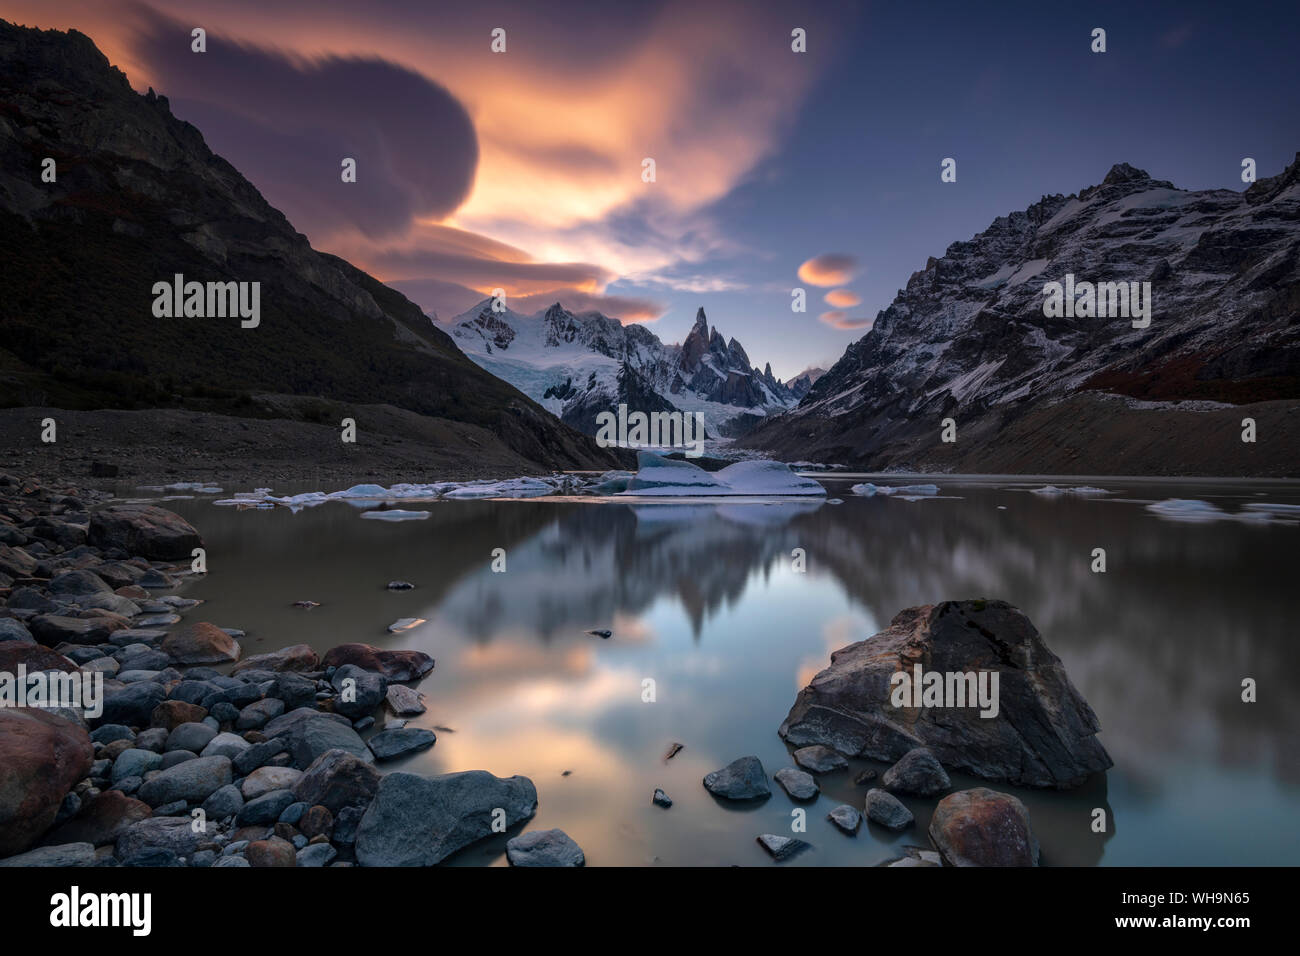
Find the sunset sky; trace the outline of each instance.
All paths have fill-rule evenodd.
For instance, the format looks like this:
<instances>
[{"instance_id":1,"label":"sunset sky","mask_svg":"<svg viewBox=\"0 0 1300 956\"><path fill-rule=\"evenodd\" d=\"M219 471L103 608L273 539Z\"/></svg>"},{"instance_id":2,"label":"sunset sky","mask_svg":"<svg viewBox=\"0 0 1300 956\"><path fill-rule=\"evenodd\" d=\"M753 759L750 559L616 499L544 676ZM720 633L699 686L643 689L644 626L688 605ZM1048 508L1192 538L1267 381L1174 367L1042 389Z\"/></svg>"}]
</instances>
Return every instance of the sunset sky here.
<instances>
[{"instance_id":1,"label":"sunset sky","mask_svg":"<svg viewBox=\"0 0 1300 956\"><path fill-rule=\"evenodd\" d=\"M428 2L421 0L143 3L3 0L0 16L22 24L86 32L139 90L154 87L320 249L343 255L446 319L502 286L515 310L528 312L556 301L651 325L664 341L681 341L701 304L714 324L782 378L835 360L930 256L1048 193L1070 193L1099 182L1113 163L1128 162L1181 187L1242 189L1241 159L1255 157L1261 177L1278 173L1300 149L1300 87L1295 52L1300 5L1164 3L997 4L680 2ZM358 183L340 182L340 159L358 159ZM1107 53L1090 52L1092 28L1107 29ZM190 52L190 30L207 30L207 53ZM808 290L807 313L790 312L794 287ZM944 157L957 159L957 182L939 181ZM807 30L807 53L791 52L793 28ZM506 53L491 52L491 31L506 30ZM656 182L642 182L642 159L656 160Z\"/></svg>"}]
</instances>

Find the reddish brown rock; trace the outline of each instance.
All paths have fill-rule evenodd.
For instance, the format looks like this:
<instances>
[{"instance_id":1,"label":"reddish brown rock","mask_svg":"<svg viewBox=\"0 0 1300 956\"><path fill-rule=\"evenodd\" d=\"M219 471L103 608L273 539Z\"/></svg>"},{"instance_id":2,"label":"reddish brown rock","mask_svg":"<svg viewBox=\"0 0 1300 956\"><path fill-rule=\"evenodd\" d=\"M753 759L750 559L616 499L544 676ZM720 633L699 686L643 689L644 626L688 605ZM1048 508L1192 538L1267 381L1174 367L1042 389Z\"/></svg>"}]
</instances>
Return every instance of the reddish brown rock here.
<instances>
[{"instance_id":1,"label":"reddish brown rock","mask_svg":"<svg viewBox=\"0 0 1300 956\"><path fill-rule=\"evenodd\" d=\"M251 656L242 660L232 668L232 674L251 669L279 672L304 672L320 670L320 659L314 650L307 644L297 644L275 651Z\"/></svg>"},{"instance_id":2,"label":"reddish brown rock","mask_svg":"<svg viewBox=\"0 0 1300 956\"><path fill-rule=\"evenodd\" d=\"M80 669L71 660L43 646L35 644L26 644L15 641L0 642L0 672L16 675L19 664L24 664L28 673L53 670L76 674Z\"/></svg>"},{"instance_id":3,"label":"reddish brown rock","mask_svg":"<svg viewBox=\"0 0 1300 956\"><path fill-rule=\"evenodd\" d=\"M327 807L320 805L315 805L307 809L299 820L298 827L301 833L311 839L321 835L328 837L332 832L334 823L333 816Z\"/></svg>"},{"instance_id":4,"label":"reddish brown rock","mask_svg":"<svg viewBox=\"0 0 1300 956\"><path fill-rule=\"evenodd\" d=\"M1039 845L1031 830L1027 810L1022 802L1014 796L984 788L976 788L951 794L939 802L931 819L929 834L945 863L954 866L1037 866Z\"/></svg>"},{"instance_id":5,"label":"reddish brown rock","mask_svg":"<svg viewBox=\"0 0 1300 956\"><path fill-rule=\"evenodd\" d=\"M434 659L423 652L411 650L389 650L362 643L350 643L337 646L328 651L322 661L322 667L341 667L347 664L352 664L366 670L382 673L387 680L401 682L413 680L424 675L434 668Z\"/></svg>"},{"instance_id":6,"label":"reddish brown rock","mask_svg":"<svg viewBox=\"0 0 1300 956\"><path fill-rule=\"evenodd\" d=\"M95 846L102 846L114 843L123 829L136 822L150 817L152 812L147 804L126 795L120 791L108 790L99 794L74 818L60 825L46 834L40 843L47 845L87 842Z\"/></svg>"},{"instance_id":7,"label":"reddish brown rock","mask_svg":"<svg viewBox=\"0 0 1300 956\"><path fill-rule=\"evenodd\" d=\"M199 705L185 702L180 700L165 700L152 711L150 726L154 728L163 728L169 731L184 723L200 723L207 715L207 709Z\"/></svg>"},{"instance_id":8,"label":"reddish brown rock","mask_svg":"<svg viewBox=\"0 0 1300 956\"><path fill-rule=\"evenodd\" d=\"M91 741L85 730L65 719L37 710L22 708L0 708L0 858L28 850L52 824L65 795L88 774L93 757Z\"/></svg>"},{"instance_id":9,"label":"reddish brown rock","mask_svg":"<svg viewBox=\"0 0 1300 956\"><path fill-rule=\"evenodd\" d=\"M296 867L296 853L292 844L277 837L265 840L261 840L250 843L245 852L245 856L251 867Z\"/></svg>"},{"instance_id":10,"label":"reddish brown rock","mask_svg":"<svg viewBox=\"0 0 1300 956\"><path fill-rule=\"evenodd\" d=\"M179 664L190 665L223 663L238 660L241 652L239 643L216 626L207 622L196 622L168 635L161 644L161 649Z\"/></svg>"}]
</instances>

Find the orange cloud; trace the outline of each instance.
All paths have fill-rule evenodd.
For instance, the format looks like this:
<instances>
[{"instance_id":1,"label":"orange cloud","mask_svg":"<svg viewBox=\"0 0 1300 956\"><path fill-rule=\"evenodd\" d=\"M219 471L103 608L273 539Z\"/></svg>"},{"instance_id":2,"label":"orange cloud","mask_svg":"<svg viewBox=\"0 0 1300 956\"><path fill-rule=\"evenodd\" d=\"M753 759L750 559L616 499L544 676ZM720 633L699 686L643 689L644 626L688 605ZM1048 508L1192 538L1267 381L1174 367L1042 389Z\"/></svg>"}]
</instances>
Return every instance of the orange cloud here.
<instances>
[{"instance_id":1,"label":"orange cloud","mask_svg":"<svg viewBox=\"0 0 1300 956\"><path fill-rule=\"evenodd\" d=\"M851 308L860 304L861 300L857 294L847 289L834 289L826 294L824 298L827 304L834 306L838 309Z\"/></svg>"},{"instance_id":2,"label":"orange cloud","mask_svg":"<svg viewBox=\"0 0 1300 956\"><path fill-rule=\"evenodd\" d=\"M842 330L868 330L874 326L874 318L849 318L846 313L840 310L833 310L820 314L819 319L831 327Z\"/></svg>"},{"instance_id":3,"label":"orange cloud","mask_svg":"<svg viewBox=\"0 0 1300 956\"><path fill-rule=\"evenodd\" d=\"M798 277L808 283L820 286L839 286L851 281L857 269L857 260L852 256L840 253L826 253L814 257L803 263L798 270Z\"/></svg>"}]
</instances>

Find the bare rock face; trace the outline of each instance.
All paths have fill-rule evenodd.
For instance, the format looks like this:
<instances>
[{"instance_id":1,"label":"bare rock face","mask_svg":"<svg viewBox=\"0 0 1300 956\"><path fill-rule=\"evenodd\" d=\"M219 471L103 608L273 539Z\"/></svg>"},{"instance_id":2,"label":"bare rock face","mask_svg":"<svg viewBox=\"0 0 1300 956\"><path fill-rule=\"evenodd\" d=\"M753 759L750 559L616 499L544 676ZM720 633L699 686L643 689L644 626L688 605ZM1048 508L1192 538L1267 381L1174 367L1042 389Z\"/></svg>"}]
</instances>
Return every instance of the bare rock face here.
<instances>
[{"instance_id":1,"label":"bare rock face","mask_svg":"<svg viewBox=\"0 0 1300 956\"><path fill-rule=\"evenodd\" d=\"M1070 681L1059 659L1050 651L1028 618L1014 606L1000 601L960 601L910 608L899 613L885 631L832 653L832 666L820 672L800 694L780 729L781 736L796 747L821 744L845 754L892 762L917 747L927 747L943 766L987 779L1025 786L1064 789L1074 787L1114 763L1095 736L1101 728L1093 711ZM917 663L924 673L961 673L985 671L998 674L997 714L984 718L978 706L894 706L891 679L898 671L914 676Z\"/></svg>"},{"instance_id":2,"label":"bare rock face","mask_svg":"<svg viewBox=\"0 0 1300 956\"><path fill-rule=\"evenodd\" d=\"M956 866L1037 866L1040 846L1030 827L1028 813L1023 803L1017 797L983 788L976 788L952 794L940 801L932 817L929 829L930 837L946 864Z\"/></svg>"}]
</instances>

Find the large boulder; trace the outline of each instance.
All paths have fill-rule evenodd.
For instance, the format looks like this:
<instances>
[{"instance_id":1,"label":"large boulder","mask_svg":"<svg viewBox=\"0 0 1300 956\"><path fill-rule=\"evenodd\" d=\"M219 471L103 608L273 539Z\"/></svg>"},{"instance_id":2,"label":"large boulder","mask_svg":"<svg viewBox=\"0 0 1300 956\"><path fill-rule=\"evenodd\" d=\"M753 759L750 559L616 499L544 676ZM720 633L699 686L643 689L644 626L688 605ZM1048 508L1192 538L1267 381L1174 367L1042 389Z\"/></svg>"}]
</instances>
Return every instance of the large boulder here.
<instances>
[{"instance_id":1,"label":"large boulder","mask_svg":"<svg viewBox=\"0 0 1300 956\"><path fill-rule=\"evenodd\" d=\"M322 667L341 667L351 664L364 670L381 673L388 681L401 682L411 681L421 677L434 667L434 659L423 652L412 650L389 650L362 643L350 643L337 646L328 651L322 661Z\"/></svg>"},{"instance_id":2,"label":"large boulder","mask_svg":"<svg viewBox=\"0 0 1300 956\"><path fill-rule=\"evenodd\" d=\"M239 643L223 630L207 622L195 622L167 636L162 643L161 648L175 662L182 665L192 665L226 663L237 660L242 652Z\"/></svg>"},{"instance_id":3,"label":"large boulder","mask_svg":"<svg viewBox=\"0 0 1300 956\"><path fill-rule=\"evenodd\" d=\"M535 815L538 794L531 780L520 775L502 779L484 771L469 771L426 778L398 771L382 778L376 797L362 818L356 839L356 859L364 866L433 866L462 848L495 834L494 823L499 817L506 829Z\"/></svg>"},{"instance_id":4,"label":"large boulder","mask_svg":"<svg viewBox=\"0 0 1300 956\"><path fill-rule=\"evenodd\" d=\"M0 708L0 858L27 850L53 824L65 796L78 782L88 775L93 758L93 747L85 729L65 719L38 710L25 708Z\"/></svg>"},{"instance_id":5,"label":"large boulder","mask_svg":"<svg viewBox=\"0 0 1300 956\"><path fill-rule=\"evenodd\" d=\"M1014 796L984 788L976 788L951 794L939 802L931 819L928 834L948 866L1036 866L1039 858L1039 845L1030 828L1028 813L1023 803Z\"/></svg>"},{"instance_id":6,"label":"large boulder","mask_svg":"<svg viewBox=\"0 0 1300 956\"><path fill-rule=\"evenodd\" d=\"M103 549L118 549L153 560L168 560L189 559L193 549L202 546L202 541L197 531L180 515L155 506L140 504L120 504L107 507L91 515L88 532L88 544Z\"/></svg>"},{"instance_id":7,"label":"large boulder","mask_svg":"<svg viewBox=\"0 0 1300 956\"><path fill-rule=\"evenodd\" d=\"M1070 681L1060 660L1049 650L1028 618L1016 608L1002 601L963 601L916 607L900 612L885 631L832 653L831 666L818 674L800 693L779 732L793 746L821 744L845 754L892 762L917 747L927 747L943 765L987 779L1034 787L1070 788L1113 765L1096 735L1100 728L1094 712ZM918 664L924 673L994 673L998 674L997 716L982 717L980 706L893 706L891 678L898 672L913 676Z\"/></svg>"}]
</instances>

